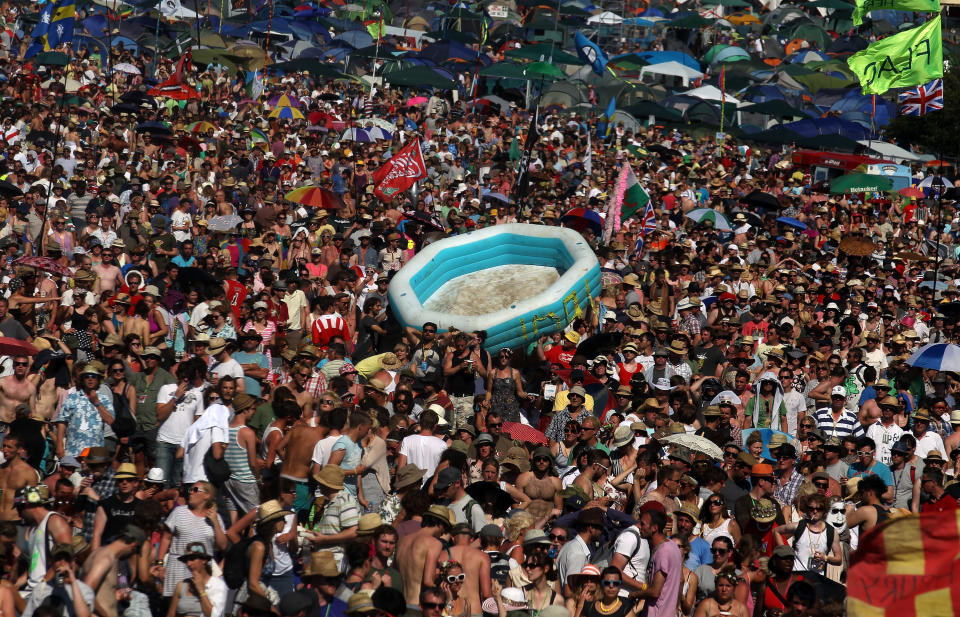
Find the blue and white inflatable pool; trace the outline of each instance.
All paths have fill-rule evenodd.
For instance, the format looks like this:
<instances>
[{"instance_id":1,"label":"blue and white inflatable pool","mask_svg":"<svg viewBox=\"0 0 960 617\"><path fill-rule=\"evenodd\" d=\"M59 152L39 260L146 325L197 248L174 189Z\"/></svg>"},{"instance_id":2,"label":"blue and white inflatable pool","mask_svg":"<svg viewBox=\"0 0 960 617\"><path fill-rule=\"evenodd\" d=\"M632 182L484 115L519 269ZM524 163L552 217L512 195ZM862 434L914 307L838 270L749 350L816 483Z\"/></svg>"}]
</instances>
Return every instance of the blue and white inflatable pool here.
<instances>
[{"instance_id":1,"label":"blue and white inflatable pool","mask_svg":"<svg viewBox=\"0 0 960 617\"><path fill-rule=\"evenodd\" d=\"M601 289L601 274L598 260L588 244L578 232L565 228L525 224L504 224L441 240L429 245L411 259L392 280L389 289L390 304L401 325L420 329L425 322L435 322L441 332L454 328L464 331L487 330L487 349L515 348L534 341L540 336L564 329L575 318L582 315ZM540 293L520 299L504 308L479 315L464 315L427 309L423 306L446 283L454 278L512 265L539 266L555 269L560 277Z\"/></svg>"}]
</instances>

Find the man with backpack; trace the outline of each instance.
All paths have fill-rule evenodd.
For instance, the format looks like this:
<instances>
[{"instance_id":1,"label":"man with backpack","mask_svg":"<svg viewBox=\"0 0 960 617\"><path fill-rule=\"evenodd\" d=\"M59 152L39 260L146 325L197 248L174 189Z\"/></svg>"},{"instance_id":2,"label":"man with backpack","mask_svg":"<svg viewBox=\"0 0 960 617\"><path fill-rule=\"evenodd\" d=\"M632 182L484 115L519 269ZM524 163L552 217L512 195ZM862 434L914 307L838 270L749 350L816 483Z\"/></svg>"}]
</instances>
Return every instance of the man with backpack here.
<instances>
[{"instance_id":1,"label":"man with backpack","mask_svg":"<svg viewBox=\"0 0 960 617\"><path fill-rule=\"evenodd\" d=\"M643 589L646 583L646 571L650 556L649 544L640 534L639 523L626 528L616 537L613 547L614 553L611 560L611 565L621 570L623 584L620 590L620 596L627 596L631 591Z\"/></svg>"},{"instance_id":2,"label":"man with backpack","mask_svg":"<svg viewBox=\"0 0 960 617\"><path fill-rule=\"evenodd\" d=\"M457 523L467 523L475 533L479 533L486 524L486 517L481 506L464 490L463 473L458 468L447 467L439 472L435 486L435 493L437 497L448 502L447 505L454 514Z\"/></svg>"}]
</instances>

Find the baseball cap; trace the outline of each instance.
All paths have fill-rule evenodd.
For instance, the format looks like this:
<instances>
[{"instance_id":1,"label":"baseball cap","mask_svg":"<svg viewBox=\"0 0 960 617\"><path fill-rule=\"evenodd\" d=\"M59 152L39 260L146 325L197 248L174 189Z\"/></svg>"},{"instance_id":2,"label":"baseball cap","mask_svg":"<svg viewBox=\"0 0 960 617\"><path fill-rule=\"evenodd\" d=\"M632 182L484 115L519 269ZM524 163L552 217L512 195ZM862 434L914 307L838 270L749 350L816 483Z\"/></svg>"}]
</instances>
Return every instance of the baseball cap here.
<instances>
[{"instance_id":1,"label":"baseball cap","mask_svg":"<svg viewBox=\"0 0 960 617\"><path fill-rule=\"evenodd\" d=\"M841 396L846 398L847 394L845 387L839 385L833 387L831 391L831 397L836 396Z\"/></svg>"}]
</instances>

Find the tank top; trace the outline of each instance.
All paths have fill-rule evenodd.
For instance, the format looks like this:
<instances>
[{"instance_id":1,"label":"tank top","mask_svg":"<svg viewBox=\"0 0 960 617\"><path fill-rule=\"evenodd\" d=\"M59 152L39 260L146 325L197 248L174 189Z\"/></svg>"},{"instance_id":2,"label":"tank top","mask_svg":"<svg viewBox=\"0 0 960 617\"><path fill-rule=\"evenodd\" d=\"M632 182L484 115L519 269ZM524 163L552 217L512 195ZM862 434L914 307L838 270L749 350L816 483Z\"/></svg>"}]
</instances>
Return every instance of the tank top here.
<instances>
[{"instance_id":1,"label":"tank top","mask_svg":"<svg viewBox=\"0 0 960 617\"><path fill-rule=\"evenodd\" d=\"M816 552L820 552L826 555L829 551L827 544L827 539L828 535L826 526L819 532L814 532L807 526L794 544L795 558L794 571L812 571L822 573L825 571L826 562L817 564L812 558Z\"/></svg>"},{"instance_id":2,"label":"tank top","mask_svg":"<svg viewBox=\"0 0 960 617\"><path fill-rule=\"evenodd\" d=\"M248 483L255 482L255 477L250 469L248 455L246 449L238 443L238 432L241 427L229 427L228 439L228 443L224 453L224 459L228 462L231 472L230 479Z\"/></svg>"},{"instance_id":3,"label":"tank top","mask_svg":"<svg viewBox=\"0 0 960 617\"><path fill-rule=\"evenodd\" d=\"M47 526L51 516L61 516L55 512L49 512L35 529L29 535L29 565L27 582L24 591L30 592L41 582L46 574L48 566L48 557L53 549L55 541L47 532Z\"/></svg>"},{"instance_id":4,"label":"tank top","mask_svg":"<svg viewBox=\"0 0 960 617\"><path fill-rule=\"evenodd\" d=\"M188 593L189 586L185 580L181 587L181 591L177 602L176 615L193 616L202 616L203 612L199 598Z\"/></svg>"},{"instance_id":5,"label":"tank top","mask_svg":"<svg viewBox=\"0 0 960 617\"><path fill-rule=\"evenodd\" d=\"M281 439L283 435L281 428L274 426L268 426L266 430L264 431L261 444L261 457L265 460L269 450L268 441L268 437L274 432L281 432ZM282 459L276 454L273 463L274 465L282 463Z\"/></svg>"},{"instance_id":6,"label":"tank top","mask_svg":"<svg viewBox=\"0 0 960 617\"><path fill-rule=\"evenodd\" d=\"M729 527L731 519L725 519L724 522L717 527L711 528L705 524L702 525L702 538L711 545L716 538L722 536L728 537L731 541L735 543L732 535L729 531Z\"/></svg>"}]
</instances>

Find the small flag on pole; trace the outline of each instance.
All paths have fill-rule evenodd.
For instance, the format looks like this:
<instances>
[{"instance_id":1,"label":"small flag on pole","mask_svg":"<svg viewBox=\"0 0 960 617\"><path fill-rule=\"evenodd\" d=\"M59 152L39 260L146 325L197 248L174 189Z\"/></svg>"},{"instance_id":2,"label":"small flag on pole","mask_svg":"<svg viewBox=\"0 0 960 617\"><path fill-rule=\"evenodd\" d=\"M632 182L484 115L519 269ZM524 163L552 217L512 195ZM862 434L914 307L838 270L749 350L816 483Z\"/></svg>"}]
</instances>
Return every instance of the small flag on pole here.
<instances>
[{"instance_id":1,"label":"small flag on pole","mask_svg":"<svg viewBox=\"0 0 960 617\"><path fill-rule=\"evenodd\" d=\"M943 78L938 78L920 86L902 92L899 96L899 110L901 115L914 116L923 116L929 113L942 110L944 106L944 99Z\"/></svg>"}]
</instances>

